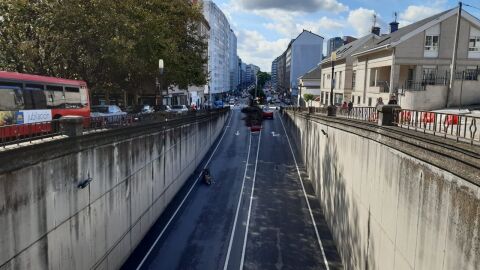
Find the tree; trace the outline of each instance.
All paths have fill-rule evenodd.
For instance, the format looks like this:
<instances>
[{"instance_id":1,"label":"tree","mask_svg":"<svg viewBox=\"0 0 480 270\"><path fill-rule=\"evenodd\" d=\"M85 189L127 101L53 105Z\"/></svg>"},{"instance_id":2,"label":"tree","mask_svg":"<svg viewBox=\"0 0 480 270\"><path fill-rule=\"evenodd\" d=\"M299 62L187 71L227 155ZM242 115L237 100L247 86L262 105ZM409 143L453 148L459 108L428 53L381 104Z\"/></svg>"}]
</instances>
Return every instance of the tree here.
<instances>
[{"instance_id":1,"label":"tree","mask_svg":"<svg viewBox=\"0 0 480 270\"><path fill-rule=\"evenodd\" d=\"M153 0L149 1L137 0L80 0L60 1L56 0L34 1L2 0L0 4L0 36L0 69L28 73L85 80L94 92L112 92L122 90L132 93L155 89L155 81L158 71L158 59L164 59L165 67L164 85L177 85L184 89L190 85L204 85L208 78L205 70L207 45L205 37L201 36L198 25L203 18L200 6L191 4L189 0Z\"/></svg>"},{"instance_id":2,"label":"tree","mask_svg":"<svg viewBox=\"0 0 480 270\"><path fill-rule=\"evenodd\" d=\"M306 103L310 102L310 107L311 105L311 100L312 102L315 98L314 95L310 94L304 94L303 97Z\"/></svg>"},{"instance_id":3,"label":"tree","mask_svg":"<svg viewBox=\"0 0 480 270\"><path fill-rule=\"evenodd\" d=\"M269 73L260 71L257 74L257 84L260 89L263 89L266 83L271 80L271 75Z\"/></svg>"}]
</instances>

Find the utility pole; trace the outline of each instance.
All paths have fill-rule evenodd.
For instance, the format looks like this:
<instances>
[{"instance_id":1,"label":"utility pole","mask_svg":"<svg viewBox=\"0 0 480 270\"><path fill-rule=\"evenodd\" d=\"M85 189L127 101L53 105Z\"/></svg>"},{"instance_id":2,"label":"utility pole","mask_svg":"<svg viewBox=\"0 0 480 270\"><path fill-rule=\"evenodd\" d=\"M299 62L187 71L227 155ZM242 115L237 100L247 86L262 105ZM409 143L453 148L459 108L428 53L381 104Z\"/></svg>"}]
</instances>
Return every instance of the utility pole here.
<instances>
[{"instance_id":1,"label":"utility pole","mask_svg":"<svg viewBox=\"0 0 480 270\"><path fill-rule=\"evenodd\" d=\"M258 72L255 77L255 101L257 101L257 97L258 83Z\"/></svg>"},{"instance_id":2,"label":"utility pole","mask_svg":"<svg viewBox=\"0 0 480 270\"><path fill-rule=\"evenodd\" d=\"M160 100L160 104L156 104L161 106L164 105L163 102L163 95L161 85L162 78L161 78L163 74L164 70L164 63L163 59L159 59L158 65L159 71L157 79L157 82L159 90Z\"/></svg>"},{"instance_id":3,"label":"utility pole","mask_svg":"<svg viewBox=\"0 0 480 270\"><path fill-rule=\"evenodd\" d=\"M334 72L335 68L336 52L332 52L331 55L331 83L330 100L330 104L327 109L327 115L330 116L336 116L336 107L333 100L334 98L334 93L335 81Z\"/></svg>"},{"instance_id":4,"label":"utility pole","mask_svg":"<svg viewBox=\"0 0 480 270\"><path fill-rule=\"evenodd\" d=\"M450 74L450 79L446 100L446 107L449 107L449 97L452 92L454 85L456 69L457 56L459 37L460 26L461 20L462 6L462 2L459 2L457 17L456 27L455 40L452 59Z\"/></svg>"}]
</instances>

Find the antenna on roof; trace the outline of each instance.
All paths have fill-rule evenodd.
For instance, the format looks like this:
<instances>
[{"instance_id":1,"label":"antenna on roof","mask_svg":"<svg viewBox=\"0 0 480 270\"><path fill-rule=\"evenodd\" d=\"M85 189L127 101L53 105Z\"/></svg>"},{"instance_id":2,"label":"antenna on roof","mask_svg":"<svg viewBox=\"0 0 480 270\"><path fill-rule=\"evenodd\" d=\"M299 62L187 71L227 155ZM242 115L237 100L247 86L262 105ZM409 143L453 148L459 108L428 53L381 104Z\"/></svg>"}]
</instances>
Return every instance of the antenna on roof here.
<instances>
[{"instance_id":1,"label":"antenna on roof","mask_svg":"<svg viewBox=\"0 0 480 270\"><path fill-rule=\"evenodd\" d=\"M377 26L376 25L377 20L377 16L375 12L373 15L373 27Z\"/></svg>"},{"instance_id":2,"label":"antenna on roof","mask_svg":"<svg viewBox=\"0 0 480 270\"><path fill-rule=\"evenodd\" d=\"M398 13L396 12L394 12L394 22L397 22Z\"/></svg>"}]
</instances>

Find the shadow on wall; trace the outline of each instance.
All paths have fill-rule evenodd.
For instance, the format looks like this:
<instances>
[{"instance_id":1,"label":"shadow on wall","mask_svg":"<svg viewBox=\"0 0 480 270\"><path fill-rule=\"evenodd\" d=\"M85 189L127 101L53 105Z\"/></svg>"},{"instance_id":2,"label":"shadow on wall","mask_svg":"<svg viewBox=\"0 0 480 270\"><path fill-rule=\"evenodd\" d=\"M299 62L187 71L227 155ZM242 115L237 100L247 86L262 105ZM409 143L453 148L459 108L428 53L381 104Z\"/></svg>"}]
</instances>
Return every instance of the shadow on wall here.
<instances>
[{"instance_id":1,"label":"shadow on wall","mask_svg":"<svg viewBox=\"0 0 480 270\"><path fill-rule=\"evenodd\" d=\"M347 193L346 179L344 177L344 168L340 166L336 137L328 137L328 133L314 132L321 129L312 127L318 123L298 117L294 120L289 117L284 117L286 125L297 153L299 153L309 173L309 177L315 190L316 196L319 200L328 225L342 260L345 269L377 269L375 259L375 245L371 238L371 231L370 212L363 215L368 217L368 221L361 221L358 205L351 201ZM322 152L320 147L326 147L323 156L320 156ZM294 123L296 122L306 128L301 129ZM367 223L366 228L362 228L361 225ZM362 239L362 235L367 236L367 239Z\"/></svg>"},{"instance_id":2,"label":"shadow on wall","mask_svg":"<svg viewBox=\"0 0 480 270\"><path fill-rule=\"evenodd\" d=\"M371 230L370 213L368 213L367 232L361 232L358 207L347 195L346 179L344 177L344 168L339 165L338 158L339 158L336 140L335 136L329 137L324 136L320 139L326 140L325 145L326 148L322 159L320 179L314 179L319 182L321 193L317 192L317 196L322 203L330 228L332 229L335 241L340 251L342 259L346 269L377 269L373 255L375 250L374 241L371 241ZM361 235L367 235L367 239L361 239Z\"/></svg>"}]
</instances>

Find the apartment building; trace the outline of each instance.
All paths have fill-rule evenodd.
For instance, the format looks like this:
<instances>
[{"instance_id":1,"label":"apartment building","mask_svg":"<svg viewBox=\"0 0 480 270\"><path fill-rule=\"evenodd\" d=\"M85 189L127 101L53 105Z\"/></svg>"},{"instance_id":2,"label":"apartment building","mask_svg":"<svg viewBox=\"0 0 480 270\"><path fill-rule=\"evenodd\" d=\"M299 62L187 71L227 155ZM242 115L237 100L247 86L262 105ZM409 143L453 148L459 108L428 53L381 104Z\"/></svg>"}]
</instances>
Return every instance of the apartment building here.
<instances>
[{"instance_id":1,"label":"apartment building","mask_svg":"<svg viewBox=\"0 0 480 270\"><path fill-rule=\"evenodd\" d=\"M298 82L299 90L299 99L298 104L301 106L307 106L318 107L322 104L320 102L321 88L320 90L321 84L321 75L322 69L320 65L319 65L308 72L299 78L299 84ZM310 94L314 96L314 101L307 104L304 99L304 94Z\"/></svg>"},{"instance_id":2,"label":"apartment building","mask_svg":"<svg viewBox=\"0 0 480 270\"><path fill-rule=\"evenodd\" d=\"M297 100L298 94L298 78L306 73L313 68L317 66L322 59L323 43L324 38L316 34L306 30L303 31L298 37L292 40L289 44L285 52L278 58L277 67L277 90L289 95L295 100Z\"/></svg>"},{"instance_id":3,"label":"apartment building","mask_svg":"<svg viewBox=\"0 0 480 270\"><path fill-rule=\"evenodd\" d=\"M425 19L398 29L393 28L390 34L381 36L376 42L353 54L353 68L351 77L354 81L351 94L356 106L374 106L379 96L386 102L394 95L400 104L404 109L432 110L446 107L473 104L480 104L480 85L478 79L478 68L480 64L480 21L466 11L462 12L459 35L457 55L457 68L453 77L453 82L450 88L451 68L455 39L458 9L454 8L440 13Z\"/></svg>"},{"instance_id":4,"label":"apartment building","mask_svg":"<svg viewBox=\"0 0 480 270\"><path fill-rule=\"evenodd\" d=\"M209 69L209 93L213 96L222 96L227 92L233 89L231 86L231 81L235 82L235 78L233 78L232 73L236 65L231 65L232 61L237 61L236 44L236 38L230 27L228 19L219 7L212 0L205 0L203 6L203 13L210 26L209 47L209 59L208 63Z\"/></svg>"},{"instance_id":5,"label":"apartment building","mask_svg":"<svg viewBox=\"0 0 480 270\"><path fill-rule=\"evenodd\" d=\"M332 58L331 56L325 59L320 63L321 73L321 84L320 103L326 105L330 104L332 79L334 83L334 104L342 104L343 102L352 100L352 92L356 85L356 71L353 70L353 65L355 58L351 55L375 43L379 38L377 35L372 33L354 41L346 44L337 49L334 53L336 57L333 62L334 70L332 75Z\"/></svg>"}]
</instances>

